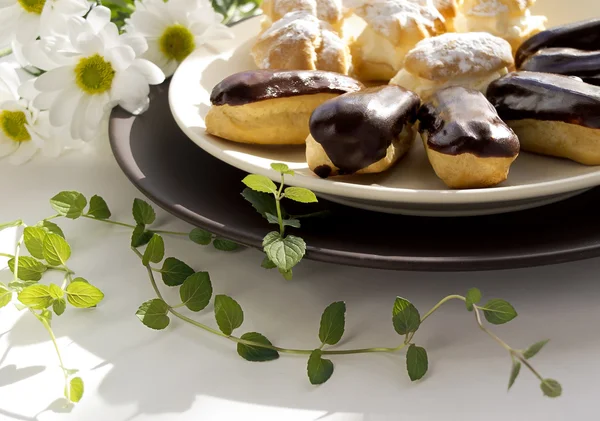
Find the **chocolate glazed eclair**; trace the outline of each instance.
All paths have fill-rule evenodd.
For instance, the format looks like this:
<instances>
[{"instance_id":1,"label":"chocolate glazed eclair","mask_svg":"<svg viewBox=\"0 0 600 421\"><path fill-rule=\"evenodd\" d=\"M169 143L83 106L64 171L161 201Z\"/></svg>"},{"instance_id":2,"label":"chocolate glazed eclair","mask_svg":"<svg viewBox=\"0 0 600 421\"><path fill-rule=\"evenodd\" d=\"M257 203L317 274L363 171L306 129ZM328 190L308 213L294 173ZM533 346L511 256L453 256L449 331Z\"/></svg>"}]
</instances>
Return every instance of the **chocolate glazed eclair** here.
<instances>
[{"instance_id":1,"label":"chocolate glazed eclair","mask_svg":"<svg viewBox=\"0 0 600 421\"><path fill-rule=\"evenodd\" d=\"M315 110L310 119L310 134L306 140L306 155L309 168L317 175L322 178L338 175L376 173L385 171L395 164L409 149L414 142L416 135L413 125L420 102L418 95L399 86L390 85L380 87L368 88L359 92L345 94L324 103Z\"/></svg>"},{"instance_id":2,"label":"chocolate glazed eclair","mask_svg":"<svg viewBox=\"0 0 600 421\"><path fill-rule=\"evenodd\" d=\"M547 48L539 51L525 60L521 65L520 70L537 72L550 73L580 77L584 82L600 86L600 45L598 45L598 51L586 51L569 48Z\"/></svg>"},{"instance_id":3,"label":"chocolate glazed eclair","mask_svg":"<svg viewBox=\"0 0 600 421\"><path fill-rule=\"evenodd\" d=\"M588 51L594 51L600 49L600 19L593 19L556 27L543 31L531 37L520 46L515 55L515 63L518 70L525 60L542 49L547 48L571 48Z\"/></svg>"},{"instance_id":4,"label":"chocolate glazed eclair","mask_svg":"<svg viewBox=\"0 0 600 421\"><path fill-rule=\"evenodd\" d=\"M496 108L500 116L518 135L523 150L559 157L567 158L586 165L600 165L600 87L588 84L574 77L534 72L518 72L508 75L492 83L488 88L487 97Z\"/></svg>"},{"instance_id":5,"label":"chocolate glazed eclair","mask_svg":"<svg viewBox=\"0 0 600 421\"><path fill-rule=\"evenodd\" d=\"M519 140L513 131L501 120L493 106L489 103L483 94L477 91L460 87L450 87L437 92L431 99L420 108L418 115L419 129L429 161L438 177L450 188L481 188L493 186L507 179L510 166L519 154Z\"/></svg>"},{"instance_id":6,"label":"chocolate glazed eclair","mask_svg":"<svg viewBox=\"0 0 600 421\"><path fill-rule=\"evenodd\" d=\"M321 103L345 93L358 91L364 87L361 83L349 77L337 73L321 71L289 71L255 70L231 75L214 87L210 98L212 105L205 118L206 128L208 133L236 142L244 143L278 145L303 144L309 132L308 123L311 114Z\"/></svg>"}]
</instances>

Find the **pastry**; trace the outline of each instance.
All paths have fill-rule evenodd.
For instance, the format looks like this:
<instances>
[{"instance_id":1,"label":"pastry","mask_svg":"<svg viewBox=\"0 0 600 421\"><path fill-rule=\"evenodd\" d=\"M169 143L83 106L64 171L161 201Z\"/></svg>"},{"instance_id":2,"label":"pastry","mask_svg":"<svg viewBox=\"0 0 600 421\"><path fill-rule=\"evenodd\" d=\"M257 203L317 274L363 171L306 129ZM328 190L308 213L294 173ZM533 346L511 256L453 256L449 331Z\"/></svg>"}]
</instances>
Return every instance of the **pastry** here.
<instances>
[{"instance_id":1,"label":"pastry","mask_svg":"<svg viewBox=\"0 0 600 421\"><path fill-rule=\"evenodd\" d=\"M530 8L537 0L464 0L459 8L459 16L456 20L456 31L461 32L487 32L505 39L510 43L515 52L526 39L545 29L545 24L547 20L545 16L535 16L531 14Z\"/></svg>"},{"instance_id":2,"label":"pastry","mask_svg":"<svg viewBox=\"0 0 600 421\"><path fill-rule=\"evenodd\" d=\"M460 87L450 87L437 92L421 108L418 115L419 129L429 161L438 177L450 188L479 188L490 187L506 180L510 166L519 154L519 140L513 131L501 120L496 111L481 92Z\"/></svg>"},{"instance_id":3,"label":"pastry","mask_svg":"<svg viewBox=\"0 0 600 421\"><path fill-rule=\"evenodd\" d=\"M490 84L487 94L488 98L503 119L518 135L523 150L541 154L567 158L586 165L600 165L600 87L588 84L576 77L523 71L510 74Z\"/></svg>"},{"instance_id":4,"label":"pastry","mask_svg":"<svg viewBox=\"0 0 600 421\"><path fill-rule=\"evenodd\" d=\"M587 51L570 48L547 48L540 50L526 59L520 66L520 70L567 75L580 77L584 82L600 86L600 44L598 51Z\"/></svg>"},{"instance_id":5,"label":"pastry","mask_svg":"<svg viewBox=\"0 0 600 421\"><path fill-rule=\"evenodd\" d=\"M361 80L378 80L389 81L402 67L406 53L412 49L418 42L426 38L446 32L444 18L433 5L432 0L370 0L355 8L354 12L366 22L365 28L352 44L351 49L354 75Z\"/></svg>"},{"instance_id":6,"label":"pastry","mask_svg":"<svg viewBox=\"0 0 600 421\"><path fill-rule=\"evenodd\" d=\"M518 69L525 60L543 48L559 48L559 47L580 49L589 51L600 50L600 19L593 19L585 21L574 23L553 28L547 30L539 33L529 39L522 44L516 53L515 60Z\"/></svg>"},{"instance_id":7,"label":"pastry","mask_svg":"<svg viewBox=\"0 0 600 421\"><path fill-rule=\"evenodd\" d=\"M341 34L344 19L346 12L342 5L341 0L264 0L261 5L264 16L262 23L263 29L266 29L289 12L300 11L305 11L316 17L320 20L326 22L331 25L338 34Z\"/></svg>"},{"instance_id":8,"label":"pastry","mask_svg":"<svg viewBox=\"0 0 600 421\"><path fill-rule=\"evenodd\" d=\"M414 93L397 86L390 85L370 88L358 92L345 94L324 103L315 110L310 119L310 134L306 141L306 155L309 168L320 177L325 178L336 175L378 173L386 170L392 166L408 151L416 135L413 125L420 102L419 97Z\"/></svg>"},{"instance_id":9,"label":"pastry","mask_svg":"<svg viewBox=\"0 0 600 421\"><path fill-rule=\"evenodd\" d=\"M457 16L458 12L458 0L433 0L433 4L444 18L446 30L449 32L455 32L455 20ZM424 2L428 0L420 0Z\"/></svg>"},{"instance_id":10,"label":"pastry","mask_svg":"<svg viewBox=\"0 0 600 421\"><path fill-rule=\"evenodd\" d=\"M389 83L402 86L417 93L425 100L438 90L451 86L461 86L474 89L485 93L490 82L508 73L508 68L513 66L513 60L511 47L509 43L503 39L487 33L475 32L471 33L448 33L438 36L422 40L406 56L403 69Z\"/></svg>"},{"instance_id":11,"label":"pastry","mask_svg":"<svg viewBox=\"0 0 600 421\"><path fill-rule=\"evenodd\" d=\"M301 70L323 70L347 74L351 63L348 46L334 31L330 25L305 11L298 11L288 13L259 35L251 51L252 55L257 66L262 69Z\"/></svg>"},{"instance_id":12,"label":"pastry","mask_svg":"<svg viewBox=\"0 0 600 421\"><path fill-rule=\"evenodd\" d=\"M316 71L284 71L254 70L231 75L215 86L211 94L211 106L205 118L206 128L208 133L230 140L243 143L284 145L289 144L303 144L309 132L308 123L311 114L316 107L328 100L345 93L357 91L363 88L362 84L349 77L330 72Z\"/></svg>"}]
</instances>

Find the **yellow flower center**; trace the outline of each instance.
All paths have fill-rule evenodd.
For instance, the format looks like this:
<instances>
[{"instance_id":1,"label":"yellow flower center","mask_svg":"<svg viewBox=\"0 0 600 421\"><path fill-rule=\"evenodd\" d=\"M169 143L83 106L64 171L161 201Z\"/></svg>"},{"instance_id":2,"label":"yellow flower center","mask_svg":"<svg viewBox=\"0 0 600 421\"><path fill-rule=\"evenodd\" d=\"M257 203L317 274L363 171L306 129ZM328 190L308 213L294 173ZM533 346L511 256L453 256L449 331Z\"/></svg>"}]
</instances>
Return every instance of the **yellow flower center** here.
<instances>
[{"instance_id":1,"label":"yellow flower center","mask_svg":"<svg viewBox=\"0 0 600 421\"><path fill-rule=\"evenodd\" d=\"M186 57L194 51L195 47L194 37L190 30L181 25L177 24L166 28L159 40L160 49L164 55L179 62L183 61Z\"/></svg>"},{"instance_id":2,"label":"yellow flower center","mask_svg":"<svg viewBox=\"0 0 600 421\"><path fill-rule=\"evenodd\" d=\"M16 142L25 142L31 140L31 137L25 126L28 123L24 112L20 111L9 111L5 110L0 112L0 128L7 137Z\"/></svg>"},{"instance_id":3,"label":"yellow flower center","mask_svg":"<svg viewBox=\"0 0 600 421\"><path fill-rule=\"evenodd\" d=\"M41 14L44 7L45 3L46 0L18 0L19 3L24 10L30 13Z\"/></svg>"},{"instance_id":4,"label":"yellow flower center","mask_svg":"<svg viewBox=\"0 0 600 421\"><path fill-rule=\"evenodd\" d=\"M102 56L96 54L92 56L80 59L75 68L76 80L77 85L85 92L92 95L106 92L110 90L114 78L115 72L111 64L105 60Z\"/></svg>"}]
</instances>

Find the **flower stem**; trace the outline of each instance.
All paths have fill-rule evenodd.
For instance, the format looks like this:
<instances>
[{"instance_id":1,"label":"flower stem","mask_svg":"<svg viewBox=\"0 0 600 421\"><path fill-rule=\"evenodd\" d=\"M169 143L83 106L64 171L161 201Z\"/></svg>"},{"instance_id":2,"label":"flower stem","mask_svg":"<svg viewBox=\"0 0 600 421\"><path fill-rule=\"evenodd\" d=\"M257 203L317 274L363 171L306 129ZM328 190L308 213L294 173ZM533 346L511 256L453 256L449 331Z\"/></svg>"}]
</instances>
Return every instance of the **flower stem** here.
<instances>
[{"instance_id":1,"label":"flower stem","mask_svg":"<svg viewBox=\"0 0 600 421\"><path fill-rule=\"evenodd\" d=\"M284 184L284 176L282 172L281 177L281 181L279 189L276 195L275 194L277 215L280 228L280 235L283 239L285 227L283 223L283 219L282 217L280 201L281 201L281 195L283 190Z\"/></svg>"},{"instance_id":2,"label":"flower stem","mask_svg":"<svg viewBox=\"0 0 600 421\"><path fill-rule=\"evenodd\" d=\"M0 253L0 257L6 257L10 259L10 258L14 258L14 255L6 253Z\"/></svg>"},{"instance_id":3,"label":"flower stem","mask_svg":"<svg viewBox=\"0 0 600 421\"><path fill-rule=\"evenodd\" d=\"M24 239L24 234L22 234L19 239L17 243L15 248L14 263L14 275L13 280L14 282L18 282L18 278L19 260L20 250L22 243Z\"/></svg>"}]
</instances>

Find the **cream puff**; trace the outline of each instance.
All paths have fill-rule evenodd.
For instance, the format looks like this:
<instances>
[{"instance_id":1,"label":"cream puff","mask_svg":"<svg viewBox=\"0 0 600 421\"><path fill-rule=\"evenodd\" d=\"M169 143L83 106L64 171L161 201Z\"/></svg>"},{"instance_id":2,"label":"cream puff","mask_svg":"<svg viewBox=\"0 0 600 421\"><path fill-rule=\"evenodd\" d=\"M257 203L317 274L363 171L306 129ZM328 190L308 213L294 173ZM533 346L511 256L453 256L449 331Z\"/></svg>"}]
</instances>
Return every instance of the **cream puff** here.
<instances>
[{"instance_id":1,"label":"cream puff","mask_svg":"<svg viewBox=\"0 0 600 421\"><path fill-rule=\"evenodd\" d=\"M263 29L267 29L276 21L280 19L289 12L304 11L331 25L335 31L341 34L343 23L347 12L343 6L341 0L264 0L261 5L262 10L264 15L262 23Z\"/></svg>"},{"instance_id":2,"label":"cream puff","mask_svg":"<svg viewBox=\"0 0 600 421\"><path fill-rule=\"evenodd\" d=\"M315 109L310 119L310 133L306 141L306 158L310 169L321 178L349 174L362 174L383 172L393 166L407 152L414 141L416 134L413 124L420 104L420 99L416 94L397 86L390 85L370 88L358 92L345 94L324 103Z\"/></svg>"},{"instance_id":3,"label":"cream puff","mask_svg":"<svg viewBox=\"0 0 600 421\"><path fill-rule=\"evenodd\" d=\"M521 71L510 74L490 84L487 94L488 99L496 108L500 116L518 135L523 150L551 156L567 158L586 165L600 165L600 87L585 83L580 78L553 74Z\"/></svg>"},{"instance_id":4,"label":"cream puff","mask_svg":"<svg viewBox=\"0 0 600 421\"><path fill-rule=\"evenodd\" d=\"M435 93L420 109L418 115L418 127L429 161L438 177L449 187L458 189L491 187L506 180L512 163L517 158L519 151L519 141L516 135L500 118L494 108L481 92L460 87L449 87Z\"/></svg>"},{"instance_id":5,"label":"cream puff","mask_svg":"<svg viewBox=\"0 0 600 421\"><path fill-rule=\"evenodd\" d=\"M227 77L214 88L211 95L211 106L205 118L206 129L208 133L233 141L243 143L278 145L303 144L309 132L309 118L313 111L324 102L345 93L354 92L364 88L361 83L349 77L332 72L314 71L283 71L256 70L238 73Z\"/></svg>"},{"instance_id":6,"label":"cream puff","mask_svg":"<svg viewBox=\"0 0 600 421\"><path fill-rule=\"evenodd\" d=\"M485 92L489 83L508 73L508 69L514 65L510 44L503 39L487 33L477 32L470 33L448 33L438 36L422 40L406 56L403 68L390 82L416 92L425 100L439 90L451 86L461 86Z\"/></svg>"}]
</instances>

